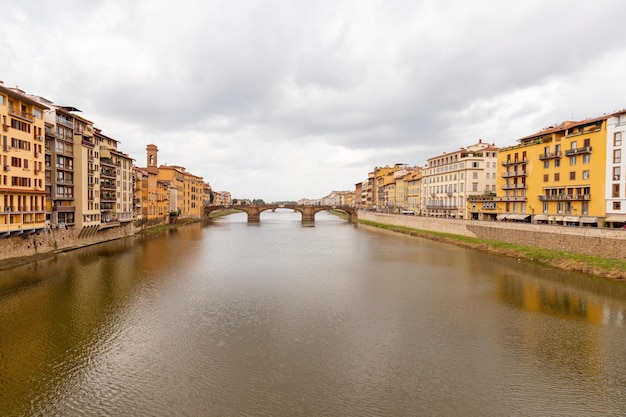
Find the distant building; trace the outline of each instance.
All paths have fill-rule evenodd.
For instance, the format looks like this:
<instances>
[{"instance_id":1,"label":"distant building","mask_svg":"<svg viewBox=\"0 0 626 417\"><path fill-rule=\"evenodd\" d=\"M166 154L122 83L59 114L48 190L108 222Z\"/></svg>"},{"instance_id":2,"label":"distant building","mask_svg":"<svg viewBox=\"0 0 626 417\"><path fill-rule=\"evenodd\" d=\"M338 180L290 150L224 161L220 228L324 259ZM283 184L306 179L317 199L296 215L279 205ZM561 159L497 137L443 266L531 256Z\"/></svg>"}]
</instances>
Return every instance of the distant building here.
<instances>
[{"instance_id":1,"label":"distant building","mask_svg":"<svg viewBox=\"0 0 626 417\"><path fill-rule=\"evenodd\" d=\"M495 145L486 143L479 140L477 144L428 159L427 164L423 171L422 186L422 214L429 216L463 219L469 218L467 200L470 195L492 193L496 193L498 149Z\"/></svg>"}]
</instances>

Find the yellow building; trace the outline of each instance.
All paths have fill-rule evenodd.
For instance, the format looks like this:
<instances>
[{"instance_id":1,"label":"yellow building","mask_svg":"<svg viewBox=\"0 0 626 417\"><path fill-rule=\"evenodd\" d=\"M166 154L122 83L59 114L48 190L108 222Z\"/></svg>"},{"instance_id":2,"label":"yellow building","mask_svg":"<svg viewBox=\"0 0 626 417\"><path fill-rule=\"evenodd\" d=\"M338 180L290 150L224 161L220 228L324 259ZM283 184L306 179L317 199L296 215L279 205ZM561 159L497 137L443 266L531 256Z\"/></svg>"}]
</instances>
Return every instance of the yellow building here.
<instances>
[{"instance_id":1,"label":"yellow building","mask_svg":"<svg viewBox=\"0 0 626 417\"><path fill-rule=\"evenodd\" d=\"M33 99L17 88L7 88L0 81L0 113L2 128L0 153L2 160L2 175L0 189L0 236L38 232L46 227L45 200L44 137L45 128L44 113L47 107Z\"/></svg>"},{"instance_id":2,"label":"yellow building","mask_svg":"<svg viewBox=\"0 0 626 417\"><path fill-rule=\"evenodd\" d=\"M472 212L478 219L493 218L500 220L576 226L599 226L605 216L606 148L607 139L606 124L607 116L575 122L567 121L518 140L518 145L500 149L498 156L499 173L496 196L477 196L469 202Z\"/></svg>"},{"instance_id":3,"label":"yellow building","mask_svg":"<svg viewBox=\"0 0 626 417\"><path fill-rule=\"evenodd\" d=\"M158 155L158 146L149 143L146 148L147 164L146 168L141 172L142 182L141 187L141 199L142 211L144 220L153 221L160 219L165 220L165 216L169 214L169 209L168 205L169 199L169 188L167 183L159 180Z\"/></svg>"},{"instance_id":4,"label":"yellow building","mask_svg":"<svg viewBox=\"0 0 626 417\"><path fill-rule=\"evenodd\" d=\"M421 168L417 168L417 170L408 174L404 177L404 181L406 185L406 209L409 211L413 211L416 215L421 213L421 199L422 177L422 172Z\"/></svg>"},{"instance_id":5,"label":"yellow building","mask_svg":"<svg viewBox=\"0 0 626 417\"><path fill-rule=\"evenodd\" d=\"M183 167L183 189L184 191L182 201L182 211L185 217L200 218L202 215L203 186L204 182L202 177L197 176L185 171Z\"/></svg>"}]
</instances>

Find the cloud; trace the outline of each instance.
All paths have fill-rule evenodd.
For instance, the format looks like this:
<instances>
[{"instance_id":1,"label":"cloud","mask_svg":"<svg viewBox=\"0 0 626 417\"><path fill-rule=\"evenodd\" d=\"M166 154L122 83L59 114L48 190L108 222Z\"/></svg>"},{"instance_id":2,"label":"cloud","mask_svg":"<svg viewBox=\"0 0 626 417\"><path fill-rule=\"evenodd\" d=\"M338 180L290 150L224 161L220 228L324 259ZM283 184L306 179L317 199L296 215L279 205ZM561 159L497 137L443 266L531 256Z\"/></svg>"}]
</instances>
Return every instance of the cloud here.
<instances>
[{"instance_id":1,"label":"cloud","mask_svg":"<svg viewBox=\"0 0 626 417\"><path fill-rule=\"evenodd\" d=\"M184 166L219 189L230 190L237 197L288 199L319 196L361 181L373 167L400 162L421 166L431 156L474 143L479 138L504 146L545 126L570 118L593 116L624 107L621 69L626 61L626 49L615 31L626 11L626 4L617 0L597 4L559 0L519 2L440 0L382 2L377 0L264 1L182 0L174 4L160 0L38 2L30 0L6 5L0 39L4 58L0 65L0 76L8 85L19 84L26 92L80 108L104 133L121 141L121 148L143 165L147 143L159 145L161 161Z\"/></svg>"}]
</instances>

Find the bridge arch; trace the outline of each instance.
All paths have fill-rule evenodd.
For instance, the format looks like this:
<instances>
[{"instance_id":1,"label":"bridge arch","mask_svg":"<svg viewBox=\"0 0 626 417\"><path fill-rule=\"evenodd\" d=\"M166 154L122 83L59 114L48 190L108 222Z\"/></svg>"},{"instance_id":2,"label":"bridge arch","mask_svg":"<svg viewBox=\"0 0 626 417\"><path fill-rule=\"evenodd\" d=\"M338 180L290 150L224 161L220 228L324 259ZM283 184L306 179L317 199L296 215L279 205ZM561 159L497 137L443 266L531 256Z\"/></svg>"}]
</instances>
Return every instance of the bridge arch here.
<instances>
[{"instance_id":1,"label":"bridge arch","mask_svg":"<svg viewBox=\"0 0 626 417\"><path fill-rule=\"evenodd\" d=\"M314 205L280 204L265 204L261 205L240 205L218 206L204 206L204 217L209 218L210 213L217 210L226 210L230 209L245 212L247 215L248 222L259 222L261 213L268 210L274 210L282 208L295 210L301 213L303 223L310 223L314 222L316 214L321 211L337 210L344 212L348 215L348 221L352 222L356 221L357 215L357 210L352 207L346 206Z\"/></svg>"}]
</instances>

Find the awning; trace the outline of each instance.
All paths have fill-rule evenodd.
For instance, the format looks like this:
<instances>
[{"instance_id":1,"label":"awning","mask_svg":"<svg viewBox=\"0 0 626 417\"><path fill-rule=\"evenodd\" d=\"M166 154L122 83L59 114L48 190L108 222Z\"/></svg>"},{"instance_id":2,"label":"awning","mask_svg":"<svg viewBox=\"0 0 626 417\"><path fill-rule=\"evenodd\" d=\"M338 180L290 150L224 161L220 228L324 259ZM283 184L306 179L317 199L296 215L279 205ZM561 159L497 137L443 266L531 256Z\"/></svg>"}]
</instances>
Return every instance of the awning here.
<instances>
[{"instance_id":1,"label":"awning","mask_svg":"<svg viewBox=\"0 0 626 417\"><path fill-rule=\"evenodd\" d=\"M534 216L535 221L547 221L548 219L548 215L542 214L538 214Z\"/></svg>"},{"instance_id":2,"label":"awning","mask_svg":"<svg viewBox=\"0 0 626 417\"><path fill-rule=\"evenodd\" d=\"M507 218L507 214L505 213L501 213L503 214L498 214L496 217L497 220L499 221L503 220Z\"/></svg>"},{"instance_id":3,"label":"awning","mask_svg":"<svg viewBox=\"0 0 626 417\"><path fill-rule=\"evenodd\" d=\"M598 223L598 218L596 217L581 217L580 220L581 223L588 224Z\"/></svg>"},{"instance_id":4,"label":"awning","mask_svg":"<svg viewBox=\"0 0 626 417\"><path fill-rule=\"evenodd\" d=\"M525 220L531 216L527 214L511 214L506 216L506 218L512 220Z\"/></svg>"},{"instance_id":5,"label":"awning","mask_svg":"<svg viewBox=\"0 0 626 417\"><path fill-rule=\"evenodd\" d=\"M612 222L619 223L626 223L626 215L610 215L605 218L606 223L607 222L609 222L614 223Z\"/></svg>"},{"instance_id":6,"label":"awning","mask_svg":"<svg viewBox=\"0 0 626 417\"><path fill-rule=\"evenodd\" d=\"M565 216L563 219L563 221L568 222L573 222L577 223L580 222L580 217L576 216Z\"/></svg>"},{"instance_id":7,"label":"awning","mask_svg":"<svg viewBox=\"0 0 626 417\"><path fill-rule=\"evenodd\" d=\"M548 219L548 221L553 222L562 222L563 220L563 216L549 216Z\"/></svg>"}]
</instances>

